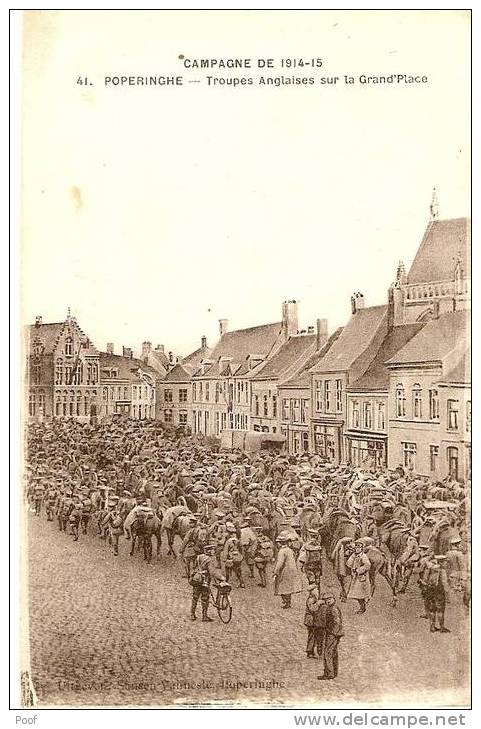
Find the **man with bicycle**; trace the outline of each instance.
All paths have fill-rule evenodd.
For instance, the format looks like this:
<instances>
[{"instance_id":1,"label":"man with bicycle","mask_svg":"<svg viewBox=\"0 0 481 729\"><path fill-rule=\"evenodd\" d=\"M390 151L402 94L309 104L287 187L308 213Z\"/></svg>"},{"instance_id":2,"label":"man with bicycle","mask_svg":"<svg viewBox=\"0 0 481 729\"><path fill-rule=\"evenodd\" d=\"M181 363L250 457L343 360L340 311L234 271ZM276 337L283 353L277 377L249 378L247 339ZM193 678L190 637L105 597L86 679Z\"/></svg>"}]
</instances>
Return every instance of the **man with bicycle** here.
<instances>
[{"instance_id":1,"label":"man with bicycle","mask_svg":"<svg viewBox=\"0 0 481 729\"><path fill-rule=\"evenodd\" d=\"M203 552L197 556L195 563L194 570L190 582L193 588L191 608L191 620L196 621L196 608L200 597L202 609L202 622L213 622L212 618L208 616L208 608L211 582L218 583L226 581L224 576L216 566L215 551L216 548L214 544L208 544L203 547Z\"/></svg>"}]
</instances>

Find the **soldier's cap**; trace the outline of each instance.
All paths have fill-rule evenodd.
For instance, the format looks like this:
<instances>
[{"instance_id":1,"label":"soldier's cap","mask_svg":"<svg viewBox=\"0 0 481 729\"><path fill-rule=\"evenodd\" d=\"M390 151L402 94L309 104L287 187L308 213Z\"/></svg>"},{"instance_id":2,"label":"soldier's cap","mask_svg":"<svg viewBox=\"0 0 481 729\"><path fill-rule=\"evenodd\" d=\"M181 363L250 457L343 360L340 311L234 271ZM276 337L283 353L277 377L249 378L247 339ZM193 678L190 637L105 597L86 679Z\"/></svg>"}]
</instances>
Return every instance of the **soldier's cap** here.
<instances>
[{"instance_id":1,"label":"soldier's cap","mask_svg":"<svg viewBox=\"0 0 481 729\"><path fill-rule=\"evenodd\" d=\"M253 526L252 528L256 531L263 531L263 527L261 526Z\"/></svg>"},{"instance_id":2,"label":"soldier's cap","mask_svg":"<svg viewBox=\"0 0 481 729\"><path fill-rule=\"evenodd\" d=\"M430 549L430 545L426 544L420 544L419 547L421 549Z\"/></svg>"},{"instance_id":3,"label":"soldier's cap","mask_svg":"<svg viewBox=\"0 0 481 729\"><path fill-rule=\"evenodd\" d=\"M126 496L131 497L132 495L133 494L129 491L125 490L123 492L123 496Z\"/></svg>"},{"instance_id":4,"label":"soldier's cap","mask_svg":"<svg viewBox=\"0 0 481 729\"><path fill-rule=\"evenodd\" d=\"M204 553L208 552L212 552L215 551L216 547L214 544L208 544L203 547L203 549Z\"/></svg>"},{"instance_id":5,"label":"soldier's cap","mask_svg":"<svg viewBox=\"0 0 481 729\"><path fill-rule=\"evenodd\" d=\"M435 559L440 561L445 560L447 559L446 555L438 554L439 555L434 555L434 557Z\"/></svg>"},{"instance_id":6,"label":"soldier's cap","mask_svg":"<svg viewBox=\"0 0 481 729\"><path fill-rule=\"evenodd\" d=\"M450 539L450 543L452 544L459 543L462 541L460 537L453 537Z\"/></svg>"},{"instance_id":7,"label":"soldier's cap","mask_svg":"<svg viewBox=\"0 0 481 729\"><path fill-rule=\"evenodd\" d=\"M224 512L221 510L216 510L213 514L219 518L222 518L226 516L225 512Z\"/></svg>"},{"instance_id":8,"label":"soldier's cap","mask_svg":"<svg viewBox=\"0 0 481 729\"><path fill-rule=\"evenodd\" d=\"M226 526L226 530L229 532L233 532L234 533L236 532L236 528L234 524L229 522L224 526Z\"/></svg>"},{"instance_id":9,"label":"soldier's cap","mask_svg":"<svg viewBox=\"0 0 481 729\"><path fill-rule=\"evenodd\" d=\"M320 594L319 598L322 600L335 599L335 597L333 593L331 592L324 592Z\"/></svg>"},{"instance_id":10,"label":"soldier's cap","mask_svg":"<svg viewBox=\"0 0 481 729\"><path fill-rule=\"evenodd\" d=\"M310 592L314 590L315 588L317 591L318 587L317 583L313 582L312 582L308 584L307 589Z\"/></svg>"},{"instance_id":11,"label":"soldier's cap","mask_svg":"<svg viewBox=\"0 0 481 729\"><path fill-rule=\"evenodd\" d=\"M318 535L319 530L318 529L308 528L307 531L310 534L314 535Z\"/></svg>"}]
</instances>

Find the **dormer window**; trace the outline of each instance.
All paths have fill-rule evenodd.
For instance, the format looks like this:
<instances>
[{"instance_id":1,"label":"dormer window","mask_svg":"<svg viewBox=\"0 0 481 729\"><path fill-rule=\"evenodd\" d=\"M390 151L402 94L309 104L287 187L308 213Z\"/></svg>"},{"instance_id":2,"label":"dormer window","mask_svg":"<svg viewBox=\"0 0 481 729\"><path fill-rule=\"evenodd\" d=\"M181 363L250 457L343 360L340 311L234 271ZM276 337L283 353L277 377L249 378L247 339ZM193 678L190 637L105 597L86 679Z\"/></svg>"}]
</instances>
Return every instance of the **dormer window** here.
<instances>
[{"instance_id":1,"label":"dormer window","mask_svg":"<svg viewBox=\"0 0 481 729\"><path fill-rule=\"evenodd\" d=\"M73 354L73 341L72 337L67 337L65 341L65 355L70 356L74 355Z\"/></svg>"}]
</instances>

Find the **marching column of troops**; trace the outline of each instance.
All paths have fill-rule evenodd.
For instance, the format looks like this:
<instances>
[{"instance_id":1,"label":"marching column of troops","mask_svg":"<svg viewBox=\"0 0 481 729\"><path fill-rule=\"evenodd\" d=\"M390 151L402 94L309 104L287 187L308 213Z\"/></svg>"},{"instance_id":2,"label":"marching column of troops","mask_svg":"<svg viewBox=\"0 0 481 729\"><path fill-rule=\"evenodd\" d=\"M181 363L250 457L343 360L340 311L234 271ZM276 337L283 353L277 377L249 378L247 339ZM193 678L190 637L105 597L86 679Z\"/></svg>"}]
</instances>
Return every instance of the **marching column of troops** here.
<instances>
[{"instance_id":1,"label":"marching column of troops","mask_svg":"<svg viewBox=\"0 0 481 729\"><path fill-rule=\"evenodd\" d=\"M360 614L365 613L378 580L386 580L395 605L415 574L427 619L432 633L450 632L444 622L448 592L459 592L466 610L470 601L470 484L448 479L440 482L399 469L389 471L368 465L358 468L330 465L317 456L294 456L262 451L254 454L216 452L202 440L154 422L125 419L106 420L95 425L61 419L27 426L26 497L33 511L40 516L43 507L47 518L76 541L93 529L118 555L121 539L131 546L132 555L136 538L143 547L145 560L152 560L152 539L157 538L157 555L165 534L169 553L181 558L192 590L191 620L195 620L198 601L202 604L202 621L211 622L208 612L210 584L226 584L233 580L241 590L257 573L258 587L267 588L271 566L274 595L280 595L282 609L290 609L292 595L308 588L304 621L307 630L307 656L324 660L322 679L336 678L338 669L337 646L343 634L342 617L332 589L328 589L323 575L327 559L339 584L339 600L355 599Z\"/></svg>"}]
</instances>

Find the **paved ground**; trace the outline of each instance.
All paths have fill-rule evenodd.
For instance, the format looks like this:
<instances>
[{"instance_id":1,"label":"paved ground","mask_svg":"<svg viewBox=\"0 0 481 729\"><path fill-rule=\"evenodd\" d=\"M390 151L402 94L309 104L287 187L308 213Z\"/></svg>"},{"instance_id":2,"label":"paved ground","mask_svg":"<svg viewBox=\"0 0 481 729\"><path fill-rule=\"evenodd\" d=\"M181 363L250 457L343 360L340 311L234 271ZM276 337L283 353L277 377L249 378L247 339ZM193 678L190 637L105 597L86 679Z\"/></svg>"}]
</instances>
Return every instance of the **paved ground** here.
<instances>
[{"instance_id":1,"label":"paved ground","mask_svg":"<svg viewBox=\"0 0 481 729\"><path fill-rule=\"evenodd\" d=\"M340 645L340 675L336 681L320 682L315 677L321 672L319 661L305 658L304 594L295 596L292 611L282 610L271 589L263 590L249 580L247 590L233 590L234 616L227 627L217 619L212 624L190 623L190 589L173 557L162 556L148 567L139 556L128 557L128 543L121 541L120 557L115 558L107 545L91 534L75 542L43 518L29 514L29 554L31 673L40 705L158 705L249 702L304 705L311 702L349 707L355 704L419 705L464 705L468 704L469 622L457 596L452 599L446 615L451 634L430 634L426 620L416 618L422 609L417 589L413 586L395 609L388 607L389 594L381 582L365 616L354 615L356 605L351 601L342 606L346 634ZM253 682L252 686L238 687L236 682Z\"/></svg>"}]
</instances>

